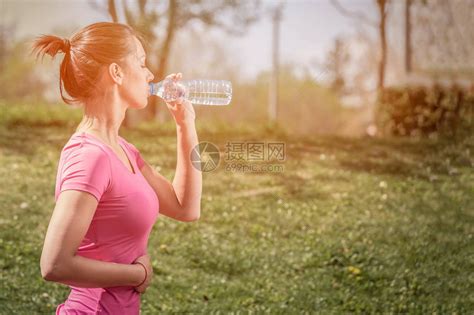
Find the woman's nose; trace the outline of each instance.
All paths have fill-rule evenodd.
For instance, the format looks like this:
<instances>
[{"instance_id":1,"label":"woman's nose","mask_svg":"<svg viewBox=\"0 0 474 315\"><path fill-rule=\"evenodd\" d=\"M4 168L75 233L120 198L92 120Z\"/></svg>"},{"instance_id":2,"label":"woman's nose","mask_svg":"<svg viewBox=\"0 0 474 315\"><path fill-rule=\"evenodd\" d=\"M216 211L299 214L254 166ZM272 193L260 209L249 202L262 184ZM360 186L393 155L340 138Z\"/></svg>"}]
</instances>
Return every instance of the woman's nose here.
<instances>
[{"instance_id":1,"label":"woman's nose","mask_svg":"<svg viewBox=\"0 0 474 315\"><path fill-rule=\"evenodd\" d=\"M149 72L150 76L149 81L150 83L154 78L154 76L152 72L150 70Z\"/></svg>"}]
</instances>

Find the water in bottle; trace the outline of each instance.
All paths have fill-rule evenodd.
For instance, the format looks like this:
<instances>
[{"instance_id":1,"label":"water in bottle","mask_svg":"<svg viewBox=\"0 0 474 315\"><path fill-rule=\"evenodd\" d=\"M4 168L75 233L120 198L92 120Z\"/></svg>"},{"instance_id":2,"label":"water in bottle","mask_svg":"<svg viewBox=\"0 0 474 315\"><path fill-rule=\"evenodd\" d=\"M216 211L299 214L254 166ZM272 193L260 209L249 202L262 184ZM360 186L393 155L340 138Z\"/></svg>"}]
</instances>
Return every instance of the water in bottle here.
<instances>
[{"instance_id":1,"label":"water in bottle","mask_svg":"<svg viewBox=\"0 0 474 315\"><path fill-rule=\"evenodd\" d=\"M150 94L158 96L167 102L175 101L182 96L193 104L198 105L227 105L230 103L232 96L232 85L230 81L224 80L183 80L176 83L171 79L166 79L157 83L150 83Z\"/></svg>"}]
</instances>

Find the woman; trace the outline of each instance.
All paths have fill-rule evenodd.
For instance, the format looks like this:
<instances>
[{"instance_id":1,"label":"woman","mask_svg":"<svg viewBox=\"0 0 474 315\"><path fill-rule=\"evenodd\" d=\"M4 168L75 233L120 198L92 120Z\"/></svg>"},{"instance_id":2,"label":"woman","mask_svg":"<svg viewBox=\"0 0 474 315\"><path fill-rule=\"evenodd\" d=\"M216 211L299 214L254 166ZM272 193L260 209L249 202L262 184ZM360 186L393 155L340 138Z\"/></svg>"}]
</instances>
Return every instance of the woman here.
<instances>
[{"instance_id":1,"label":"woman","mask_svg":"<svg viewBox=\"0 0 474 315\"><path fill-rule=\"evenodd\" d=\"M57 173L55 195L56 204L46 234L40 264L42 277L46 280L68 284L71 288L68 299L57 307L56 314L139 314L140 304L140 294L145 292L152 280L153 270L147 251L149 234L159 213L180 221L188 222L199 219L202 179L200 171L194 168L189 158L192 148L198 144L193 106L187 101L180 100L166 104L176 123L177 131L177 161L176 174L172 183L153 169L143 158L137 148L119 135L119 130L128 108L143 108L147 105L148 85L154 77L145 64L145 52L139 35L127 25L103 22L90 25L74 34L70 40L48 35L41 36L34 42L33 49L37 57L48 54L54 57L59 51L65 54L60 67L60 94L67 104L82 104L85 116L62 150ZM177 82L182 76L178 73L167 77ZM63 95L64 89L70 97Z\"/></svg>"}]
</instances>

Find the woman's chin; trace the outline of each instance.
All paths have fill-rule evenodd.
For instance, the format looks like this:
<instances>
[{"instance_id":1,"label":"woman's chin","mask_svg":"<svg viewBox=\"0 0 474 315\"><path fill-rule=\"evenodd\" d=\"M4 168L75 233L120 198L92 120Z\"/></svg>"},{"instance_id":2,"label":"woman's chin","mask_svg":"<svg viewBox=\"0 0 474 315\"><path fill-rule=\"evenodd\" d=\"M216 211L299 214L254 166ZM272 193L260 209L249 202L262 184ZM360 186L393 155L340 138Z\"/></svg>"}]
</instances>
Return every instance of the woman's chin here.
<instances>
[{"instance_id":1,"label":"woman's chin","mask_svg":"<svg viewBox=\"0 0 474 315\"><path fill-rule=\"evenodd\" d=\"M137 109L142 109L148 106L148 100L145 101L140 103L138 103L133 107Z\"/></svg>"}]
</instances>

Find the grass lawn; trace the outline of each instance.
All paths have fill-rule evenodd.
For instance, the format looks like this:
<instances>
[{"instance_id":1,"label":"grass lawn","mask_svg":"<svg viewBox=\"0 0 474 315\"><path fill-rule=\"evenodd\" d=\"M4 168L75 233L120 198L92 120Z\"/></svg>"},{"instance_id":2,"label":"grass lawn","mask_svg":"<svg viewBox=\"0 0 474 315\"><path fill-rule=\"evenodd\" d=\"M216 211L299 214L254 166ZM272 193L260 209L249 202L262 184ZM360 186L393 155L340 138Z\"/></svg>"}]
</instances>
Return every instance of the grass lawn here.
<instances>
[{"instance_id":1,"label":"grass lawn","mask_svg":"<svg viewBox=\"0 0 474 315\"><path fill-rule=\"evenodd\" d=\"M354 139L327 137L306 138L289 136L279 129L244 126L233 128L223 125L206 126L199 121L198 130L199 140L213 142L223 153L227 142L285 142L286 158L283 172L246 172L226 170L224 159L215 171L203 173L204 181L201 218L195 223L181 223L160 215L151 235L149 249L155 272L154 282L142 297L142 314L208 313L219 314L239 313L268 314L359 313L466 314L474 312L474 136L465 137L457 141ZM57 305L66 299L70 288L61 284L46 282L41 278L39 263L43 240L54 205L54 188L59 154L80 119L80 111L61 106L57 108L8 107L0 104L0 204L0 259L1 275L0 314L53 314ZM145 159L172 180L176 163L176 139L174 126L145 124L132 130L123 129L120 134L138 148Z\"/></svg>"}]
</instances>

